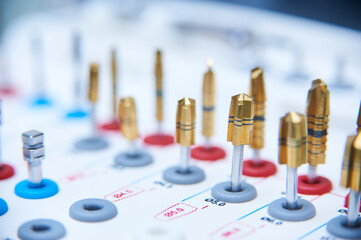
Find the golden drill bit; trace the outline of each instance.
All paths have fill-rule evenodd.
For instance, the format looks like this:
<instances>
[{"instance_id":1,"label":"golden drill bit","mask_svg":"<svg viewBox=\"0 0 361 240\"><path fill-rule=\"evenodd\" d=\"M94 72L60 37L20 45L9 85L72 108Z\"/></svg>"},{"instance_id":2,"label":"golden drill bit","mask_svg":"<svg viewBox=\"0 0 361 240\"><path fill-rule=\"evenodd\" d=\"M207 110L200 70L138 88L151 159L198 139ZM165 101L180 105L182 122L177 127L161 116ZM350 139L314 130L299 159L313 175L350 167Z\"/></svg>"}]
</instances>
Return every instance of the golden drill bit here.
<instances>
[{"instance_id":1,"label":"golden drill bit","mask_svg":"<svg viewBox=\"0 0 361 240\"><path fill-rule=\"evenodd\" d=\"M357 192L361 192L361 133L358 133L357 136L349 136L347 139L343 162L341 180L341 185L346 188L350 188Z\"/></svg>"},{"instance_id":2,"label":"golden drill bit","mask_svg":"<svg viewBox=\"0 0 361 240\"><path fill-rule=\"evenodd\" d=\"M320 79L317 79L312 82L312 86L308 93L307 104L307 116L308 138L308 163L312 166L317 166L317 164L321 164L325 163L325 156L327 136L328 123L329 111L329 92L327 88L327 84Z\"/></svg>"},{"instance_id":3,"label":"golden drill bit","mask_svg":"<svg viewBox=\"0 0 361 240\"><path fill-rule=\"evenodd\" d=\"M157 49L156 54L155 74L156 86L156 118L158 122L162 122L163 118L163 77L162 62L161 51Z\"/></svg>"},{"instance_id":4,"label":"golden drill bit","mask_svg":"<svg viewBox=\"0 0 361 240\"><path fill-rule=\"evenodd\" d=\"M232 142L234 146L246 145L250 145L252 142L252 138L254 115L254 99L246 94L239 94L232 97L230 109L229 113L228 130L227 141Z\"/></svg>"},{"instance_id":5,"label":"golden drill bit","mask_svg":"<svg viewBox=\"0 0 361 240\"><path fill-rule=\"evenodd\" d=\"M357 132L361 132L361 102L360 105L357 121Z\"/></svg>"},{"instance_id":6,"label":"golden drill bit","mask_svg":"<svg viewBox=\"0 0 361 240\"><path fill-rule=\"evenodd\" d=\"M98 98L98 75L99 65L95 63L92 63L90 66L89 83L89 87L88 98L90 102L94 104L97 102Z\"/></svg>"},{"instance_id":7,"label":"golden drill bit","mask_svg":"<svg viewBox=\"0 0 361 240\"><path fill-rule=\"evenodd\" d=\"M189 146L193 145L195 141L195 125L196 117L195 104L195 100L187 97L178 101L176 121L176 142L182 146L188 147Z\"/></svg>"},{"instance_id":8,"label":"golden drill bit","mask_svg":"<svg viewBox=\"0 0 361 240\"><path fill-rule=\"evenodd\" d=\"M208 71L204 74L203 85L203 114L202 133L206 138L210 138L213 136L214 132L214 116L215 94L215 81L214 74L211 68L212 68L213 63L212 59L208 59L207 62L208 67Z\"/></svg>"},{"instance_id":9,"label":"golden drill bit","mask_svg":"<svg viewBox=\"0 0 361 240\"><path fill-rule=\"evenodd\" d=\"M306 138L307 134L306 123L306 119L304 115L291 111L284 116L280 121L279 142L279 164L285 164L289 167L294 168L300 167L299 166L306 163L307 149Z\"/></svg>"},{"instance_id":10,"label":"golden drill bit","mask_svg":"<svg viewBox=\"0 0 361 240\"><path fill-rule=\"evenodd\" d=\"M266 98L264 81L263 74L263 70L257 67L252 70L251 75L251 80L249 92L249 95L254 98L255 107L254 108L254 114L253 137L251 148L256 149L262 149L264 146L264 142L265 110L265 106Z\"/></svg>"},{"instance_id":11,"label":"golden drill bit","mask_svg":"<svg viewBox=\"0 0 361 240\"><path fill-rule=\"evenodd\" d=\"M119 120L122 131L123 136L127 139L131 141L137 139L138 137L137 121L136 110L135 102L133 98L131 97L128 97L120 99L118 112L119 116Z\"/></svg>"},{"instance_id":12,"label":"golden drill bit","mask_svg":"<svg viewBox=\"0 0 361 240\"><path fill-rule=\"evenodd\" d=\"M111 62L112 80L112 93L113 111L113 116L116 117L117 111L117 68L116 55L116 51L114 48L111 53Z\"/></svg>"}]
</instances>

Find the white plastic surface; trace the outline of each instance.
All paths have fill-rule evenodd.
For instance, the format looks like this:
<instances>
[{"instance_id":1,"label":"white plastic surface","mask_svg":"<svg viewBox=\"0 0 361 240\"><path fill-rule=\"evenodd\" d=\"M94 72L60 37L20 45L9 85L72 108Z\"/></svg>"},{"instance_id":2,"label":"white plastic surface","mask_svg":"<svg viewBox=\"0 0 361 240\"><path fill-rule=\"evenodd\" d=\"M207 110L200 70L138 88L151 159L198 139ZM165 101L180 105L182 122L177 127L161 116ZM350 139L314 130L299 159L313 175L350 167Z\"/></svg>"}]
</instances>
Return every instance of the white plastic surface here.
<instances>
[{"instance_id":1,"label":"white plastic surface","mask_svg":"<svg viewBox=\"0 0 361 240\"><path fill-rule=\"evenodd\" d=\"M4 99L3 108L2 144L4 161L16 167L16 176L0 183L0 197L7 201L10 211L0 218L0 239L16 239L17 228L23 223L32 219L49 218L61 222L67 229L66 239L132 239L150 225L162 222L179 230L185 239L315 239L328 239L325 226L329 220L341 214L347 190L339 187L342 160L346 136L355 133L355 123L360 101L360 52L361 33L319 23L252 9L214 3L162 2L148 7L135 22L118 17L117 7L109 7L108 13L102 5L85 5L80 9L62 9L30 16L20 20L10 28L5 37L5 55L9 63L11 76L20 91L20 98ZM327 148L327 164L319 167L318 172L331 180L334 186L331 193L320 196L301 196L313 203L317 211L316 217L306 222L284 222L271 218L267 213L267 206L274 200L280 198L285 190L285 167L280 166L277 175L266 178L243 178L257 188L258 197L252 201L240 204L226 204L212 199L210 190L216 184L230 179L232 144L225 142L229 107L231 96L243 92L248 93L251 68L257 63L264 63L267 92L266 115L266 146L260 155L277 163L279 118L292 109L304 113L307 94L311 81L319 77L331 85L335 79L335 62L338 55L343 55L347 60L345 77L355 88L347 92L331 88L331 110ZM64 119L65 111L71 107L73 96L73 79L71 51L71 35L77 28L83 35L84 59L82 73L86 87L87 67L92 60L100 63L100 97L98 117L100 123L111 118L110 77L110 49L114 46L118 49L119 69L119 91L121 96L134 96L137 104L139 130L142 137L156 130L154 105L155 91L153 72L155 50L158 46L164 50L165 131L175 133L176 101L185 96L195 98L197 102L197 143L204 141L201 135L201 95L202 77L207 68L205 59L213 57L217 89L216 98L216 134L212 140L214 144L224 147L228 154L225 160L213 162L190 161L205 171L207 178L203 182L192 185L173 185L162 180L162 170L179 162L179 149L177 145L166 147L145 147L154 156L154 164L138 168L114 168L114 156L127 148L127 142L118 134L104 134L111 144L108 149L89 153L74 149L74 142L89 135L91 130L90 119L74 121ZM22 158L21 133L31 129L44 131L46 158L43 163L43 176L58 181L60 192L50 199L30 200L19 198L14 193L14 187L20 181L27 178L26 163ZM180 22L206 23L229 28L247 27L252 31L259 41L270 42L275 38L287 42L282 48L273 45L266 47L236 49L220 39L200 34L186 34L173 27ZM40 33L43 39L45 52L46 82L49 95L54 99L55 105L48 109L29 108L29 99L35 88L32 84L32 62L30 56L30 41L33 31ZM118 216L106 222L90 224L76 221L69 216L68 211L72 203L85 198L103 198L114 202L118 210ZM308 81L295 82L287 81L287 75L292 71L292 52L289 45L297 45L304 55L304 71L309 77ZM252 156L252 150L245 147L245 159ZM303 165L298 171L304 175L308 169Z\"/></svg>"}]
</instances>

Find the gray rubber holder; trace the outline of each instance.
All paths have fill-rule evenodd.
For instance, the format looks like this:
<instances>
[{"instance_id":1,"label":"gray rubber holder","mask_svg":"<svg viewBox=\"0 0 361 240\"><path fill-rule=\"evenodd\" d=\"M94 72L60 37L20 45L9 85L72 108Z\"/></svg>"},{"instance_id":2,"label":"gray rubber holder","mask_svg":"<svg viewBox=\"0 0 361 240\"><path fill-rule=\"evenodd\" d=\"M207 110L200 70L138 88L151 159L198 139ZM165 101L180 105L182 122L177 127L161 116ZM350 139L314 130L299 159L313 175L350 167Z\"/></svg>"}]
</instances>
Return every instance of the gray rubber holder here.
<instances>
[{"instance_id":1,"label":"gray rubber holder","mask_svg":"<svg viewBox=\"0 0 361 240\"><path fill-rule=\"evenodd\" d=\"M316 211L314 205L310 202L306 200L302 199L297 199L297 204L299 208L294 210L291 210L285 207L286 205L286 200L285 198L281 198L271 202L268 208L268 214L274 218L286 221L303 221L308 220L312 218L316 215Z\"/></svg>"},{"instance_id":2,"label":"gray rubber holder","mask_svg":"<svg viewBox=\"0 0 361 240\"><path fill-rule=\"evenodd\" d=\"M257 192L254 186L251 185L245 182L241 183L242 190L238 192L233 192L229 189L231 189L231 182L223 182L214 186L211 191L211 195L216 199L222 201L230 203L238 203L247 202L252 200L257 196Z\"/></svg>"},{"instance_id":3,"label":"gray rubber holder","mask_svg":"<svg viewBox=\"0 0 361 240\"><path fill-rule=\"evenodd\" d=\"M181 168L178 166L172 166L174 167L167 168L163 173L163 178L167 181L171 183L178 184L194 184L202 181L205 179L205 175L204 171L200 168L195 166L189 166L189 170L186 174L181 172Z\"/></svg>"},{"instance_id":4,"label":"gray rubber holder","mask_svg":"<svg viewBox=\"0 0 361 240\"><path fill-rule=\"evenodd\" d=\"M66 232L65 228L60 222L49 219L35 219L37 220L32 220L25 223L20 226L17 234L20 239L25 240L54 240L59 239L65 236Z\"/></svg>"},{"instance_id":5,"label":"gray rubber holder","mask_svg":"<svg viewBox=\"0 0 361 240\"><path fill-rule=\"evenodd\" d=\"M153 161L153 157L148 153L147 152L138 150L137 154L133 155L134 154L124 153L118 154L115 158L116 165L117 164L122 166L133 167L138 167L148 165L152 163Z\"/></svg>"},{"instance_id":6,"label":"gray rubber holder","mask_svg":"<svg viewBox=\"0 0 361 240\"><path fill-rule=\"evenodd\" d=\"M91 198L80 200L72 204L69 210L69 214L73 219L84 222L99 222L108 220L113 218L118 214L117 209L115 205L109 201L103 199Z\"/></svg>"},{"instance_id":7,"label":"gray rubber holder","mask_svg":"<svg viewBox=\"0 0 361 240\"><path fill-rule=\"evenodd\" d=\"M76 142L75 145L76 148L84 150L98 150L106 148L109 145L107 141L104 139L100 137L91 137L83 139L82 139Z\"/></svg>"},{"instance_id":8,"label":"gray rubber holder","mask_svg":"<svg viewBox=\"0 0 361 240\"><path fill-rule=\"evenodd\" d=\"M359 216L358 221L358 227L353 228L349 227L347 227L347 216L341 216L334 218L328 222L326 230L331 234L339 238L352 239L361 239L361 219Z\"/></svg>"}]
</instances>

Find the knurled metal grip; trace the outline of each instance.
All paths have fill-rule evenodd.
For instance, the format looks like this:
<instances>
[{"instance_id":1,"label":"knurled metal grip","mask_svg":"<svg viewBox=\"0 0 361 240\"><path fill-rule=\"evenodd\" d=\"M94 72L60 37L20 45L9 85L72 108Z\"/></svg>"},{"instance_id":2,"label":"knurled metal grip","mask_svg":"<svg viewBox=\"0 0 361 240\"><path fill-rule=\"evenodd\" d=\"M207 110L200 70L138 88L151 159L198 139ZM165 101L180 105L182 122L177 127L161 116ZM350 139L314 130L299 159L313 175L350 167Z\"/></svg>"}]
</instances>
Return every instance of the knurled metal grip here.
<instances>
[{"instance_id":1,"label":"knurled metal grip","mask_svg":"<svg viewBox=\"0 0 361 240\"><path fill-rule=\"evenodd\" d=\"M23 151L24 159L28 162L34 162L43 160L45 156L44 145L43 146L44 138L44 134L41 132L36 130L32 130L22 134L23 147Z\"/></svg>"}]
</instances>

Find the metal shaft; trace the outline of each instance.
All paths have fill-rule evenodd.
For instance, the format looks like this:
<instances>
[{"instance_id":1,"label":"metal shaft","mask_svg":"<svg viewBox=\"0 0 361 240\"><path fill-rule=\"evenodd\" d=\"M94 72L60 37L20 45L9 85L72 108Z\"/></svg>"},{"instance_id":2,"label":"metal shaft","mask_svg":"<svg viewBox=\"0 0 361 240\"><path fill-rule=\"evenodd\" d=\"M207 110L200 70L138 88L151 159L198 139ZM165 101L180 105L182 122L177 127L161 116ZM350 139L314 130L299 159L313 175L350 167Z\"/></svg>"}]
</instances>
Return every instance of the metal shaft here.
<instances>
[{"instance_id":1,"label":"metal shaft","mask_svg":"<svg viewBox=\"0 0 361 240\"><path fill-rule=\"evenodd\" d=\"M317 182L317 166L315 166L309 165L308 170L308 182L312 184Z\"/></svg>"},{"instance_id":2,"label":"metal shaft","mask_svg":"<svg viewBox=\"0 0 361 240\"><path fill-rule=\"evenodd\" d=\"M44 56L42 42L39 38L34 38L32 44L32 50L33 60L35 65L34 68L34 75L35 85L39 96L44 96L46 91L45 88L45 81L44 70L45 72L44 65Z\"/></svg>"},{"instance_id":3,"label":"metal shaft","mask_svg":"<svg viewBox=\"0 0 361 240\"><path fill-rule=\"evenodd\" d=\"M357 221L359 217L360 197L360 192L358 192L351 190L349 197L348 208L347 221L347 225L350 227L354 227L358 226Z\"/></svg>"},{"instance_id":4,"label":"metal shaft","mask_svg":"<svg viewBox=\"0 0 361 240\"><path fill-rule=\"evenodd\" d=\"M297 207L297 183L298 185L297 178L297 168L287 167L287 172L286 199L288 205L290 209L296 209Z\"/></svg>"},{"instance_id":5,"label":"metal shaft","mask_svg":"<svg viewBox=\"0 0 361 240\"><path fill-rule=\"evenodd\" d=\"M92 131L94 136L97 135L97 131L96 116L96 107L94 103L92 103L91 110L91 123Z\"/></svg>"},{"instance_id":6,"label":"metal shaft","mask_svg":"<svg viewBox=\"0 0 361 240\"><path fill-rule=\"evenodd\" d=\"M255 165L259 165L261 164L260 155L260 149L253 149L253 164Z\"/></svg>"},{"instance_id":7,"label":"metal shaft","mask_svg":"<svg viewBox=\"0 0 361 240\"><path fill-rule=\"evenodd\" d=\"M128 153L133 156L137 154L138 150L137 147L136 142L135 140L131 140L130 142L129 140L129 148Z\"/></svg>"},{"instance_id":8,"label":"metal shaft","mask_svg":"<svg viewBox=\"0 0 361 240\"><path fill-rule=\"evenodd\" d=\"M204 145L206 149L210 149L212 145L211 144L211 139L207 137L206 136Z\"/></svg>"},{"instance_id":9,"label":"metal shaft","mask_svg":"<svg viewBox=\"0 0 361 240\"><path fill-rule=\"evenodd\" d=\"M184 173L188 172L189 168L190 152L190 147L182 146L180 146L180 167L182 172Z\"/></svg>"},{"instance_id":10,"label":"metal shaft","mask_svg":"<svg viewBox=\"0 0 361 240\"><path fill-rule=\"evenodd\" d=\"M241 146L233 146L232 166L231 179L231 191L233 192L237 192L241 191L241 179L242 175L243 157L244 145L239 145Z\"/></svg>"},{"instance_id":11,"label":"metal shaft","mask_svg":"<svg viewBox=\"0 0 361 240\"><path fill-rule=\"evenodd\" d=\"M73 36L73 55L74 69L73 67L74 75L74 94L75 108L79 108L81 104L81 48L81 40L80 35L77 34Z\"/></svg>"},{"instance_id":12,"label":"metal shaft","mask_svg":"<svg viewBox=\"0 0 361 240\"><path fill-rule=\"evenodd\" d=\"M160 136L161 135L163 131L162 122L163 121L158 121L157 124L157 132Z\"/></svg>"},{"instance_id":13,"label":"metal shaft","mask_svg":"<svg viewBox=\"0 0 361 240\"><path fill-rule=\"evenodd\" d=\"M30 187L41 187L42 175L41 161L35 161L31 162L28 162L28 180L30 184Z\"/></svg>"}]
</instances>

